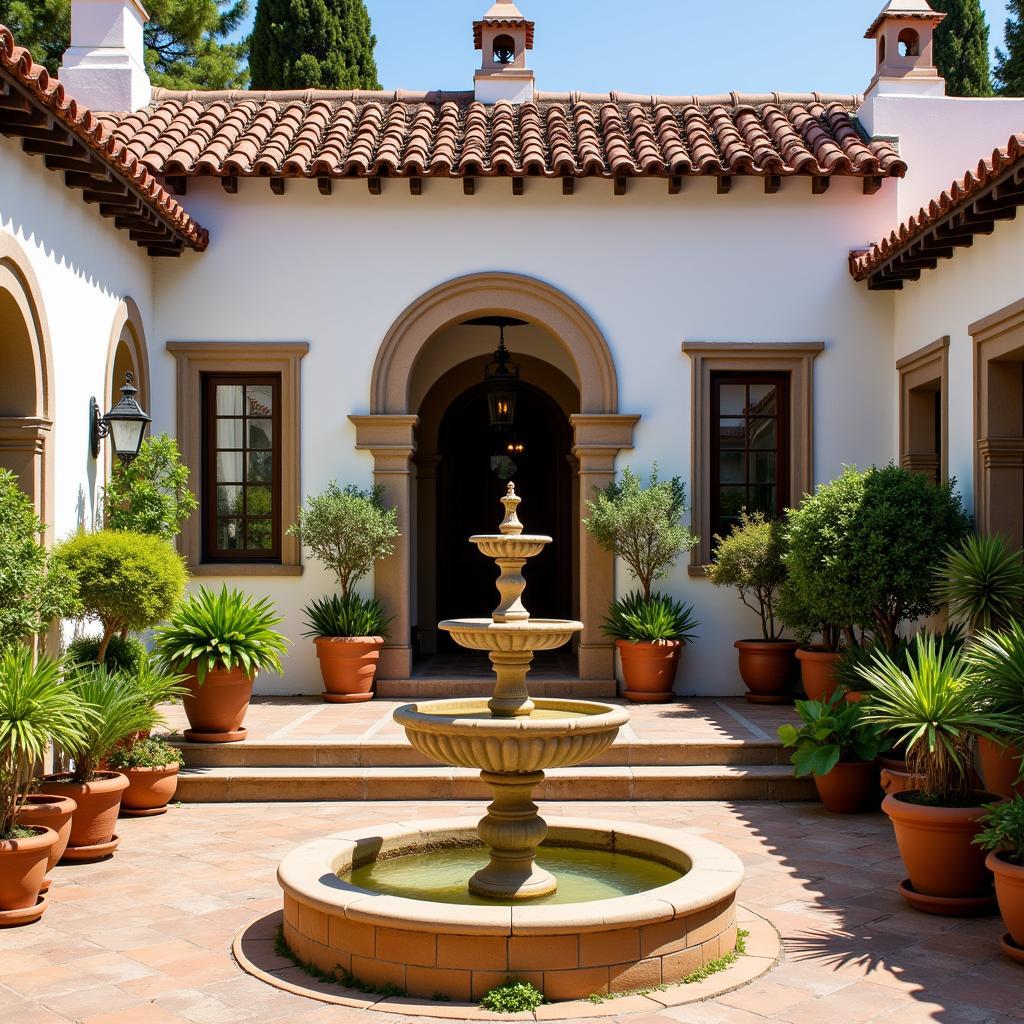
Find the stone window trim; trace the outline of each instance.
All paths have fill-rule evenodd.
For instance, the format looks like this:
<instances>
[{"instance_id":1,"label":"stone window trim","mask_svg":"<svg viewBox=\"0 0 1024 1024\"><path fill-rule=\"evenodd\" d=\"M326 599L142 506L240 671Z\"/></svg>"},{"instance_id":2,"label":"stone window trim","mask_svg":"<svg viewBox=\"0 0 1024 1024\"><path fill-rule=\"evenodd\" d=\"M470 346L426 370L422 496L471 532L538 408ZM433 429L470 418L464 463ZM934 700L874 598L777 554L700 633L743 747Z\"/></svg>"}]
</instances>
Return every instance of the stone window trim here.
<instances>
[{"instance_id":1,"label":"stone window trim","mask_svg":"<svg viewBox=\"0 0 1024 1024\"><path fill-rule=\"evenodd\" d=\"M202 379L206 373L276 373L280 375L281 421L281 487L282 531L290 523L292 514L302 503L300 418L301 412L301 361L310 350L307 342L168 341L165 347L177 362L176 412L177 436L183 460L192 470L190 485L195 492L201 479L203 460L202 435ZM296 537L281 535L281 563L203 563L202 558L202 509L185 522L179 541L179 548L193 575L226 577L297 576L302 574L301 547Z\"/></svg>"},{"instance_id":2,"label":"stone window trim","mask_svg":"<svg viewBox=\"0 0 1024 1024\"><path fill-rule=\"evenodd\" d=\"M948 481L948 452L949 358L950 336L944 336L898 360L896 366L899 376L899 452L900 464L903 468L933 476L937 470L939 482ZM939 451L933 451L934 445L922 447L916 434L915 411L912 407L913 391L927 388L937 389L940 396L940 416ZM924 429L931 429L932 425L927 423Z\"/></svg>"},{"instance_id":3,"label":"stone window trim","mask_svg":"<svg viewBox=\"0 0 1024 1024\"><path fill-rule=\"evenodd\" d=\"M815 359L825 350L825 342L717 342L695 340L682 342L682 352L691 360L691 484L689 498L692 509L692 529L700 539L692 551L688 573L695 578L706 578L705 567L711 562L713 533L710 520L712 375L717 372L757 372L788 373L790 377L789 443L790 505L798 503L805 494L812 491L814 482L813 461L813 368Z\"/></svg>"}]
</instances>

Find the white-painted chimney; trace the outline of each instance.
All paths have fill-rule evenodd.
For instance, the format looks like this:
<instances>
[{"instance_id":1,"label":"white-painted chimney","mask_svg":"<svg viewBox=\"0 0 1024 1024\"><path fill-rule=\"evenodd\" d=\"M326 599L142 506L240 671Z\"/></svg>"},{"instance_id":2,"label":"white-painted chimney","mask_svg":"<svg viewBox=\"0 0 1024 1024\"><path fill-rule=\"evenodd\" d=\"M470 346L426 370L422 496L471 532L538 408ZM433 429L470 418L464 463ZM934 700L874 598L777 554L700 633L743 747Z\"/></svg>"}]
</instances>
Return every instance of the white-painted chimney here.
<instances>
[{"instance_id":1,"label":"white-painted chimney","mask_svg":"<svg viewBox=\"0 0 1024 1024\"><path fill-rule=\"evenodd\" d=\"M527 67L526 53L533 48L535 24L527 20L512 0L496 0L481 20L474 23L475 47L483 52L481 67L475 72L475 98L485 104L493 104L501 100L519 104L532 101L535 93L534 72Z\"/></svg>"},{"instance_id":2,"label":"white-painted chimney","mask_svg":"<svg viewBox=\"0 0 1024 1024\"><path fill-rule=\"evenodd\" d=\"M78 102L95 111L131 112L150 103L152 89L144 64L143 26L150 18L138 0L72 0L71 19L71 45L64 54L59 77L65 88Z\"/></svg>"}]
</instances>

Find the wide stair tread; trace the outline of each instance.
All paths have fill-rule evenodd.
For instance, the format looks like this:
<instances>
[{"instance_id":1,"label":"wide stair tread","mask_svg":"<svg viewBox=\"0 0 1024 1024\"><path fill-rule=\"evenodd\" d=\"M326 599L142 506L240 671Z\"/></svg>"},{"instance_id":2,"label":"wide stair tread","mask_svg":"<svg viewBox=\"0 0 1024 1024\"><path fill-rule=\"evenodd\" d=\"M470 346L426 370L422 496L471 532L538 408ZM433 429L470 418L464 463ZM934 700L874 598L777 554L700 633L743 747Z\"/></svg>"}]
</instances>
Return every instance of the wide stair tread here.
<instances>
[{"instance_id":1,"label":"wide stair tread","mask_svg":"<svg viewBox=\"0 0 1024 1024\"><path fill-rule=\"evenodd\" d=\"M377 680L376 693L380 699L433 699L492 696L494 688L494 676L466 677L428 677L393 680ZM618 685L615 679L603 680L584 680L563 676L548 676L531 674L529 678L530 696L544 698L589 699L615 699L618 695Z\"/></svg>"}]
</instances>

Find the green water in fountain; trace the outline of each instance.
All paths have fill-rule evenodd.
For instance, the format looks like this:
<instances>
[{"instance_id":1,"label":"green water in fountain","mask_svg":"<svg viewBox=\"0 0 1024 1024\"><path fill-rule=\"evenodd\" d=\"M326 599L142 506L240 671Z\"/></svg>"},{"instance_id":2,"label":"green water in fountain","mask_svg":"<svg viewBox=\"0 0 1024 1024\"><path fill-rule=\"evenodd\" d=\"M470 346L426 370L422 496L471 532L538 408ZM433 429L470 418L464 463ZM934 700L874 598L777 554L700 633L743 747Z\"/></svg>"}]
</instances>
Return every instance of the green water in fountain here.
<instances>
[{"instance_id":1,"label":"green water in fountain","mask_svg":"<svg viewBox=\"0 0 1024 1024\"><path fill-rule=\"evenodd\" d=\"M496 901L475 896L467 890L467 880L486 863L487 855L483 847L475 845L446 848L425 853L421 852L373 861L341 876L341 880L365 890L411 899L450 904L479 906L552 905L583 903L641 893L670 883L681 877L684 872L649 859L601 850L543 846L538 850L537 864L552 873L559 881L555 894L527 901Z\"/></svg>"}]
</instances>

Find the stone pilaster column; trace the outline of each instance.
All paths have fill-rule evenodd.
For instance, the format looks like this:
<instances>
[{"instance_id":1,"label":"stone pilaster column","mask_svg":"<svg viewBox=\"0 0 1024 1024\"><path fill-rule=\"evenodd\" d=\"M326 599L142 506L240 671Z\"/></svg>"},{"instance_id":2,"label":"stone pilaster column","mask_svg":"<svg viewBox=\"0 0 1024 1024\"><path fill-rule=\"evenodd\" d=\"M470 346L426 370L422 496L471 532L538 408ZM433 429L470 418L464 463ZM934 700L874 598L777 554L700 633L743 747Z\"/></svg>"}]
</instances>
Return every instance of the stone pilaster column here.
<instances>
[{"instance_id":1,"label":"stone pilaster column","mask_svg":"<svg viewBox=\"0 0 1024 1024\"><path fill-rule=\"evenodd\" d=\"M437 650L436 572L437 490L437 474L441 455L418 452L413 459L416 469L416 497L418 509L417 526L417 562L416 566L417 620L415 624L420 653L435 654Z\"/></svg>"},{"instance_id":2,"label":"stone pilaster column","mask_svg":"<svg viewBox=\"0 0 1024 1024\"><path fill-rule=\"evenodd\" d=\"M44 498L45 460L46 441L53 423L47 418L35 417L0 417L0 468L8 469L18 476L22 490L32 498L38 513L45 520L47 514Z\"/></svg>"},{"instance_id":3,"label":"stone pilaster column","mask_svg":"<svg viewBox=\"0 0 1024 1024\"><path fill-rule=\"evenodd\" d=\"M977 444L982 479L979 483L979 520L987 534L1003 536L1019 548L1024 544L1024 534L1021 523L1020 496L1024 491L1024 437L987 437L979 440Z\"/></svg>"},{"instance_id":4,"label":"stone pilaster column","mask_svg":"<svg viewBox=\"0 0 1024 1024\"><path fill-rule=\"evenodd\" d=\"M381 653L377 677L385 679L408 679L412 673L412 628L413 602L412 581L415 552L415 501L413 456L416 450L415 431L419 421L418 416L402 415L354 416L348 417L357 429L357 449L371 452L374 460L374 481L383 488L383 499L386 504L397 508L399 535L393 556L378 563L375 568L375 595L393 618L390 628L390 638Z\"/></svg>"},{"instance_id":5,"label":"stone pilaster column","mask_svg":"<svg viewBox=\"0 0 1024 1024\"><path fill-rule=\"evenodd\" d=\"M601 625L615 592L615 557L603 550L586 530L581 520L586 516L586 501L592 498L596 491L608 486L614 480L616 459L620 452L633 447L633 433L640 416L600 415L575 415L570 418L575 432L573 453L579 462L579 487L581 519L579 526L580 600L580 618L585 627L580 639L579 654L579 673L581 679L614 679L614 645L601 633Z\"/></svg>"}]
</instances>

